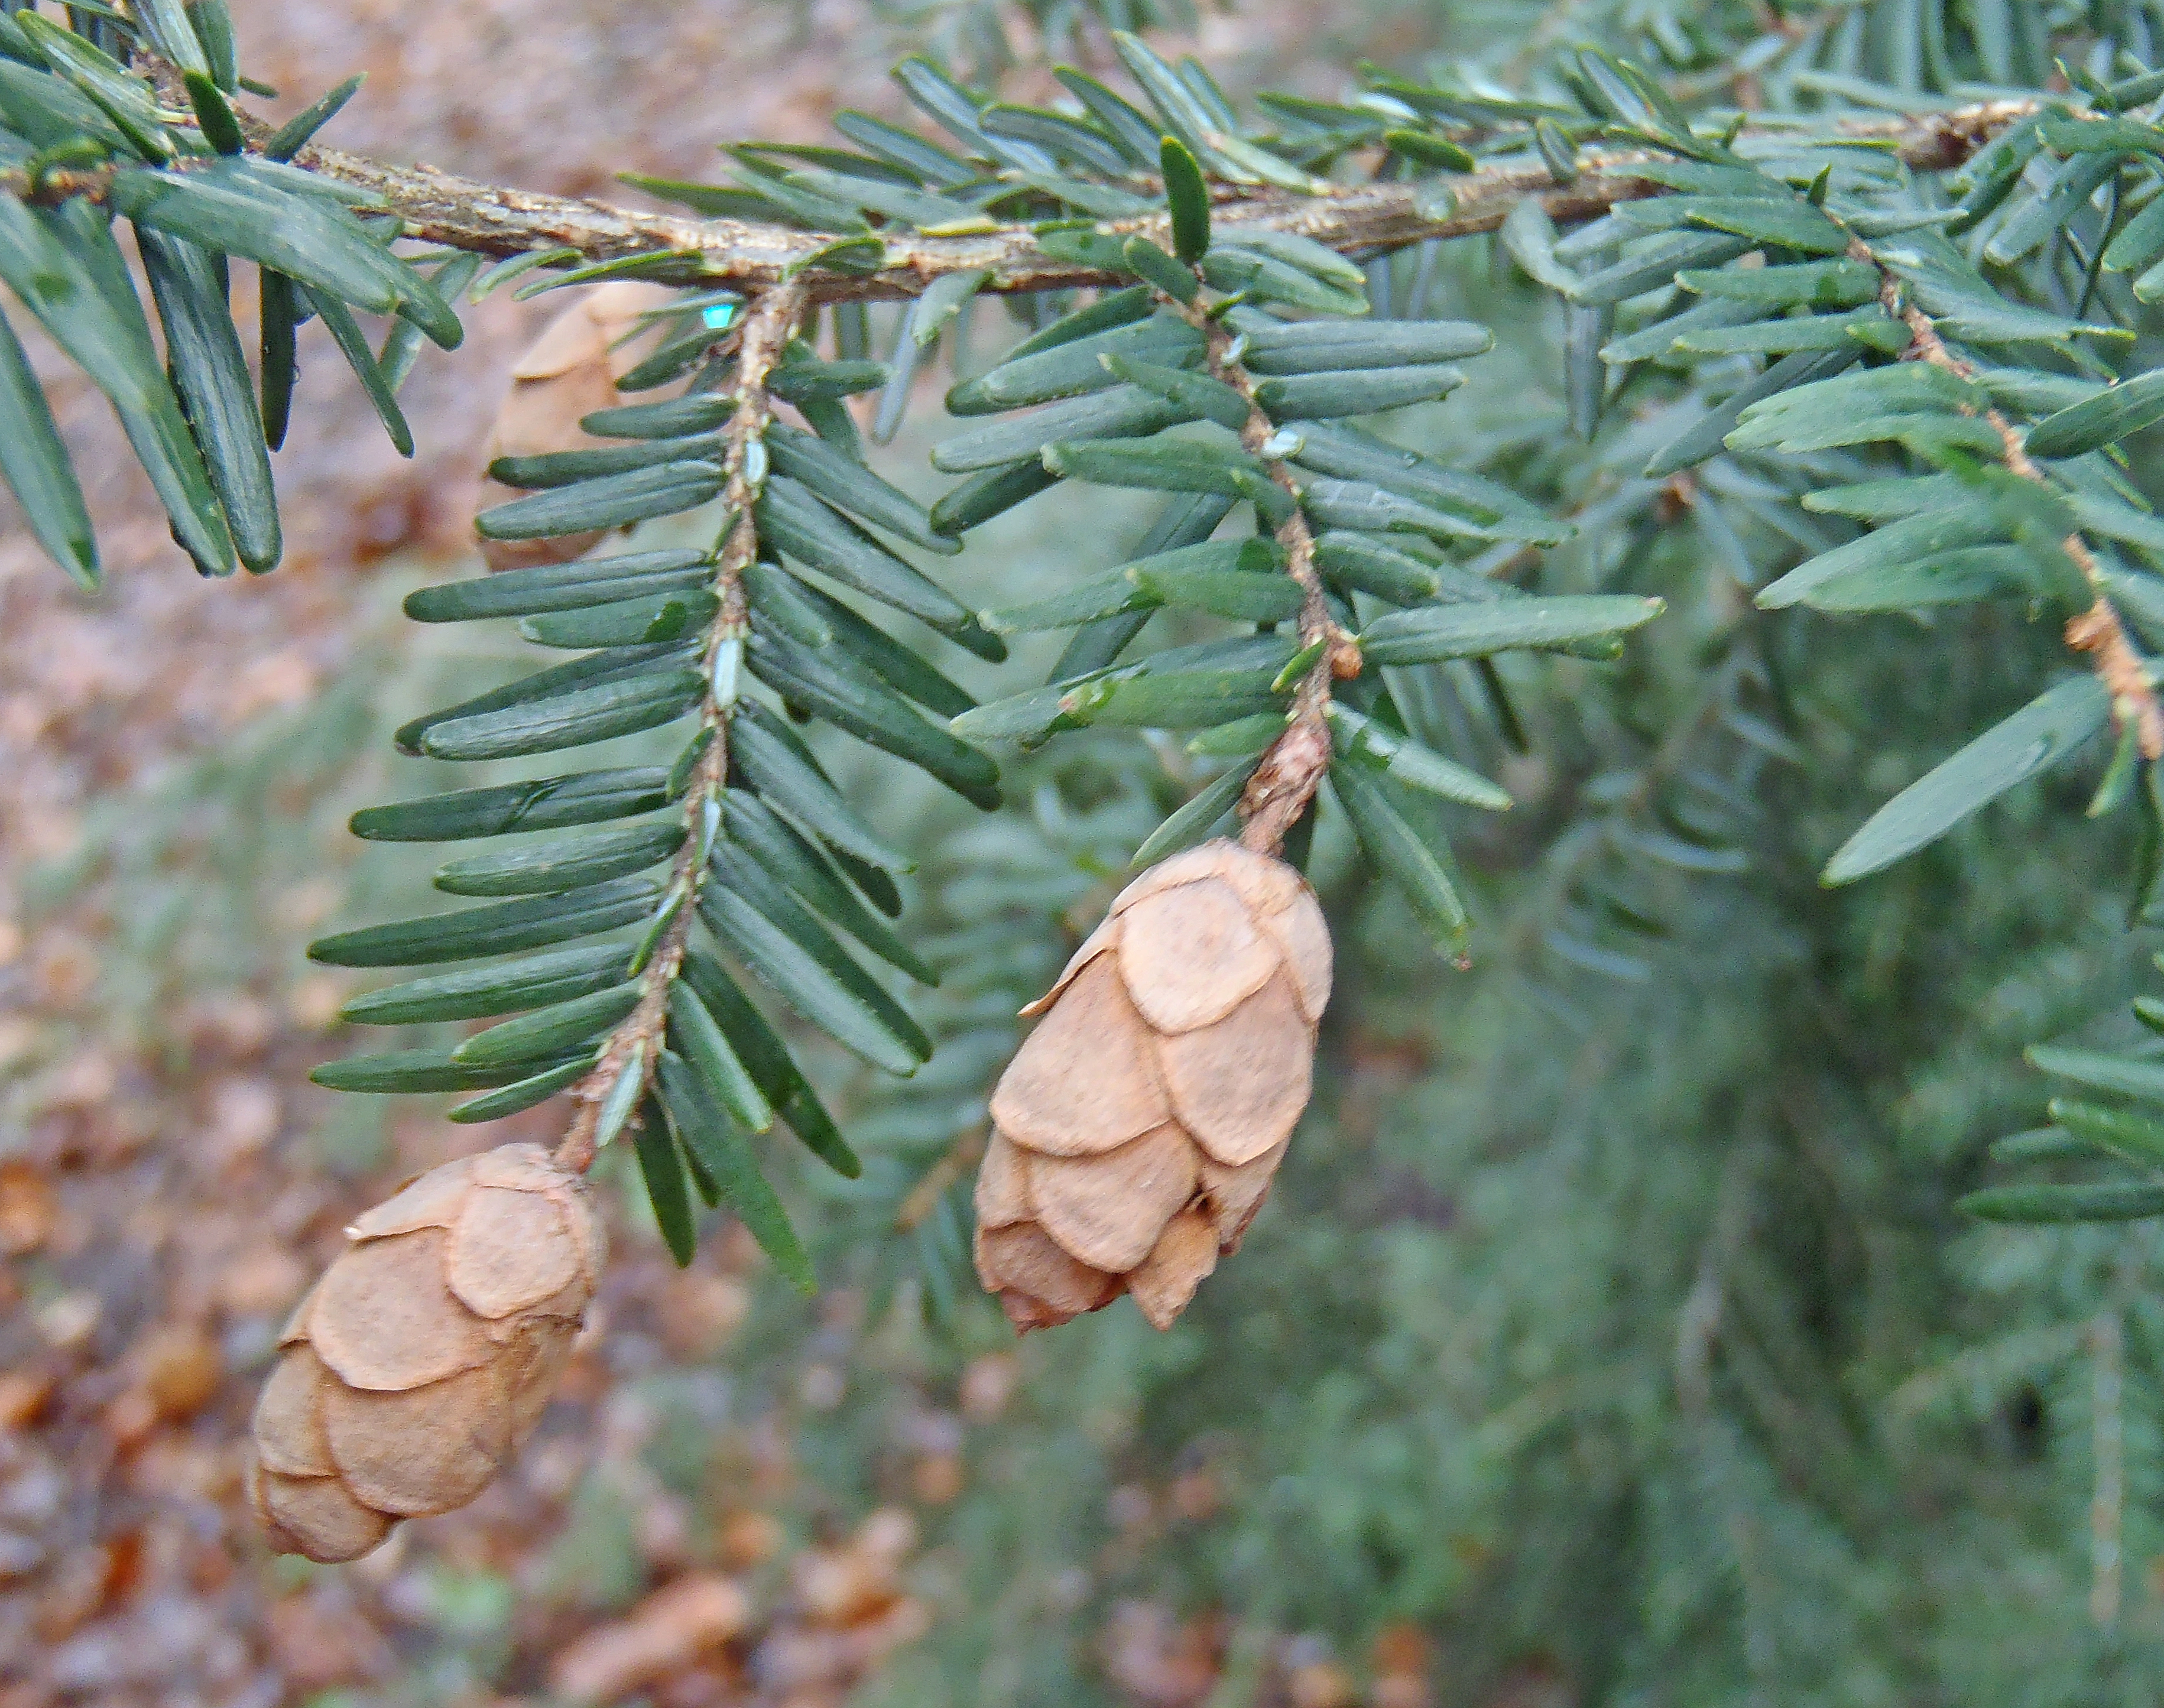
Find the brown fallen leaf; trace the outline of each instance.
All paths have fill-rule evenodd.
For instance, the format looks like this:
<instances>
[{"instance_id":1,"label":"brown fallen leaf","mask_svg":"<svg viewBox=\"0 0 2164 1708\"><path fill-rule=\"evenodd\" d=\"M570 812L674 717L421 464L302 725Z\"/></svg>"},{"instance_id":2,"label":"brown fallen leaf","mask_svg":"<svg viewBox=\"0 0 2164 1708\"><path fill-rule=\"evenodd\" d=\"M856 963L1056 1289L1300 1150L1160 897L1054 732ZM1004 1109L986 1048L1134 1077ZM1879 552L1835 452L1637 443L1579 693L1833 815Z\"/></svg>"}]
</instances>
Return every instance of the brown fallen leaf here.
<instances>
[{"instance_id":1,"label":"brown fallen leaf","mask_svg":"<svg viewBox=\"0 0 2164 1708\"><path fill-rule=\"evenodd\" d=\"M50 1237L57 1217L57 1200L47 1173L25 1159L15 1159L0 1164L0 1253L19 1258L35 1251Z\"/></svg>"},{"instance_id":2,"label":"brown fallen leaf","mask_svg":"<svg viewBox=\"0 0 2164 1708\"><path fill-rule=\"evenodd\" d=\"M702 1653L715 1649L743 1631L750 1621L750 1603L734 1580L713 1574L682 1577L649 1595L626 1618L589 1630L557 1655L549 1674L552 1692L573 1702L611 1703L687 1665Z\"/></svg>"},{"instance_id":3,"label":"brown fallen leaf","mask_svg":"<svg viewBox=\"0 0 2164 1708\"><path fill-rule=\"evenodd\" d=\"M1292 1708L1352 1708L1358 1693L1350 1674L1334 1661L1312 1661L1294 1668L1287 1680L1287 1692Z\"/></svg>"},{"instance_id":4,"label":"brown fallen leaf","mask_svg":"<svg viewBox=\"0 0 2164 1708\"><path fill-rule=\"evenodd\" d=\"M923 1455L916 1461L911 1471L911 1490L916 1500L927 1506L946 1505L959 1497L965 1487L964 1469L960 1455L950 1452Z\"/></svg>"},{"instance_id":5,"label":"brown fallen leaf","mask_svg":"<svg viewBox=\"0 0 2164 1708\"><path fill-rule=\"evenodd\" d=\"M265 1622L270 1651L291 1689L303 1695L381 1677L395 1665L395 1656L384 1637L350 1606L341 1606L328 1595L305 1592L278 1600L267 1610Z\"/></svg>"},{"instance_id":6,"label":"brown fallen leaf","mask_svg":"<svg viewBox=\"0 0 2164 1708\"><path fill-rule=\"evenodd\" d=\"M21 1429L35 1422L45 1411L57 1387L57 1376L51 1369L30 1368L0 1372L0 1429Z\"/></svg>"},{"instance_id":7,"label":"brown fallen leaf","mask_svg":"<svg viewBox=\"0 0 2164 1708\"><path fill-rule=\"evenodd\" d=\"M169 1420L186 1419L207 1405L216 1393L223 1367L217 1343L193 1325L170 1324L154 1328L139 1343L132 1355L138 1367L138 1380L160 1417Z\"/></svg>"},{"instance_id":8,"label":"brown fallen leaf","mask_svg":"<svg viewBox=\"0 0 2164 1708\"><path fill-rule=\"evenodd\" d=\"M756 1511L743 1511L730 1516L722 1526L720 1534L722 1557L727 1563L742 1570L759 1564L775 1555L786 1538L782 1525L771 1514Z\"/></svg>"}]
</instances>

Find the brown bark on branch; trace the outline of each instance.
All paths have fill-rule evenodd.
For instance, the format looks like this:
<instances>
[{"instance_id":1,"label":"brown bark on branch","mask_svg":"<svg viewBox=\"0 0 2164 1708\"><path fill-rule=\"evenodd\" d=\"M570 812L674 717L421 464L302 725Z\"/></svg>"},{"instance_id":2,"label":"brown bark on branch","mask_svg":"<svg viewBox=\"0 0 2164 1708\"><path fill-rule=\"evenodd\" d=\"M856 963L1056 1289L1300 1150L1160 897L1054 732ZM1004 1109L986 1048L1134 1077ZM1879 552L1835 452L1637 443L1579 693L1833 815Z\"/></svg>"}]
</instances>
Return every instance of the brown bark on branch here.
<instances>
[{"instance_id":1,"label":"brown bark on branch","mask_svg":"<svg viewBox=\"0 0 2164 1708\"><path fill-rule=\"evenodd\" d=\"M704 220L487 185L424 166L389 166L332 149L305 149L296 163L339 182L379 193L417 238L499 256L564 246L588 264L663 251L698 255L711 281L759 288L802 276L808 297L817 301L913 297L939 276L983 268L990 292L1019 292L1113 283L1111 276L1047 255L1027 224L949 237L882 231L886 263L869 274L823 273L806 263L839 235L729 219ZM1615 202L1662 192L1660 187L1631 175L1631 165L1657 157L1642 150L1584 155L1579 177L1558 187L1542 166L1494 166L1468 175L1420 182L1350 185L1315 196L1220 186L1212 223L1228 239L1253 228L1303 234L1342 252L1395 250L1421 241L1494 231L1520 200L1534 194L1559 222L1593 218ZM1852 121L1838 127L1842 138L1883 143L1917 169L1945 170L1960 164L2006 126L2036 111L2034 101L1989 102L1943 113ZM1105 229L1165 238L1165 215L1106 223Z\"/></svg>"},{"instance_id":2,"label":"brown bark on branch","mask_svg":"<svg viewBox=\"0 0 2164 1708\"><path fill-rule=\"evenodd\" d=\"M1191 307L1185 316L1205 335L1209 371L1245 398L1249 415L1240 433L1242 449L1264 463L1271 481L1293 502L1287 518L1274 532L1285 554L1287 572L1303 595L1296 634L1301 649L1321 648L1295 688L1287 729L1272 743L1243 788L1237 807L1244 846L1274 858L1313 799L1332 752L1326 720L1333 675L1340 668L1348 676L1358 674L1360 656L1352 639L1331 621L1314 559L1314 544L1292 473L1283 458L1269 453L1274 426L1258 401L1253 379L1234 354L1236 341L1223 321Z\"/></svg>"}]
</instances>

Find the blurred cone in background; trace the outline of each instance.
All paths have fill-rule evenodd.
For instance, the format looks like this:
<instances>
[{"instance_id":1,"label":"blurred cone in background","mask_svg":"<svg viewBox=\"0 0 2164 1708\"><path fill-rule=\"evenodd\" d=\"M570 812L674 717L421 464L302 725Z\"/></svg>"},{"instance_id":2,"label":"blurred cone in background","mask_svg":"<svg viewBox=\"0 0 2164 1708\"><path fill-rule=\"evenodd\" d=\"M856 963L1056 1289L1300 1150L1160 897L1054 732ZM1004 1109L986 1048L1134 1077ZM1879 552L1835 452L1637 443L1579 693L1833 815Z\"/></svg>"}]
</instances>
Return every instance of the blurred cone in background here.
<instances>
[{"instance_id":1,"label":"blurred cone in background","mask_svg":"<svg viewBox=\"0 0 2164 1708\"><path fill-rule=\"evenodd\" d=\"M1310 1093L1316 1026L1330 992L1332 949L1314 893L1289 865L1221 839L1166 859L1128 886L1046 996L1022 1012L1046 1015L1003 1075L990 1104L995 1128L977 1183L975 1256L980 1276L1020 1331L1058 1325L1130 1291L1153 1325L1169 1327L1221 1254L1233 1251L1260 1206Z\"/></svg>"},{"instance_id":2,"label":"blurred cone in background","mask_svg":"<svg viewBox=\"0 0 2164 1708\"><path fill-rule=\"evenodd\" d=\"M498 411L484 454L484 467L500 457L538 455L601 444L580 427L584 416L624 402L614 383L643 356L654 339L652 328L641 330L638 315L669 302L677 293L665 286L621 281L592 288L550 323L512 368L512 388ZM480 550L492 571L570 560L591 549L603 536L596 533L532 540L479 540ZM523 495L483 475L475 509L486 509Z\"/></svg>"},{"instance_id":3,"label":"blurred cone in background","mask_svg":"<svg viewBox=\"0 0 2164 1708\"><path fill-rule=\"evenodd\" d=\"M347 1227L350 1244L303 1300L280 1340L283 1350L255 1410L250 1495L274 1548L326 1563L353 1559L376 1547L398 1518L449 1511L478 1495L538 1422L591 1298L604 1255L603 1235L581 1179L559 1168L540 1146L519 1143L443 1164L425 1173Z\"/></svg>"}]
</instances>

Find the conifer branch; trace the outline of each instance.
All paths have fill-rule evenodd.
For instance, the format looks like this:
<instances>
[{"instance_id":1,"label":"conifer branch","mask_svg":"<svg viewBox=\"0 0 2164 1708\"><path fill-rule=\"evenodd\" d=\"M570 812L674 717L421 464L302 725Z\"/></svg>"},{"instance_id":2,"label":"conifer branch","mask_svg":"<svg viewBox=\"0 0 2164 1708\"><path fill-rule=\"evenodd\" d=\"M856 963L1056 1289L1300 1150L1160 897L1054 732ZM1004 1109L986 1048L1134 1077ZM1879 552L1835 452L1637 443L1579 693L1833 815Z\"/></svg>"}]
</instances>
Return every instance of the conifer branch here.
<instances>
[{"instance_id":1,"label":"conifer branch","mask_svg":"<svg viewBox=\"0 0 2164 1708\"><path fill-rule=\"evenodd\" d=\"M728 531L720 555L715 588L720 605L701 656L705 689L701 707L701 749L682 799L685 837L675 861L660 934L647 957L638 1005L610 1036L595 1067L574 1089L580 1111L554 1154L559 1164L576 1173L588 1168L607 1135L600 1132L604 1109L635 1106L655 1075L668 1020L668 996L680 970L711 846L727 770L729 725L748 617L742 575L758 554L754 507L764 475L764 435L772 413L766 380L805 306L805 292L792 283L767 290L749 306L741 327L735 412L727 429L725 502ZM617 1088L625 1073L638 1075L638 1096L625 1099Z\"/></svg>"},{"instance_id":2,"label":"conifer branch","mask_svg":"<svg viewBox=\"0 0 2164 1708\"><path fill-rule=\"evenodd\" d=\"M1242 791L1238 807L1242 843L1258 852L1274 855L1312 799L1331 759L1331 745L1326 718L1333 675L1358 675L1361 659L1351 637L1332 621L1315 563L1313 538L1299 502L1299 486L1285 461L1269 449L1277 428L1257 399L1253 379L1237 356L1237 340L1221 317L1213 317L1198 304L1184 307L1185 318L1205 335L1208 371L1247 400L1249 413L1239 434L1243 449L1265 465L1269 478L1288 497L1289 513L1274 535L1285 554L1286 572L1302 589L1297 635L1301 650L1320 648L1295 690L1287 728L1268 749Z\"/></svg>"},{"instance_id":3,"label":"conifer branch","mask_svg":"<svg viewBox=\"0 0 2164 1708\"><path fill-rule=\"evenodd\" d=\"M699 219L485 184L426 166L396 166L334 149L308 147L293 162L335 181L378 195L412 237L469 251L505 256L554 248L572 250L583 265L666 253L696 258L703 280L759 289L803 278L809 302L913 297L940 276L981 270L989 275L981 288L999 293L1120 283L1112 274L1048 254L1033 227L1020 223L974 234L937 235L883 229L884 261L875 271L821 272L815 258L839 235L732 219ZM1244 228L1296 234L1347 254L1392 250L1420 242L1495 231L1523 198L1536 195L1553 219L1564 223L1596 217L1614 203L1666 192L1662 187L1631 175L1631 165L1667 156L1637 149L1584 155L1579 176L1559 187L1543 165L1504 162L1447 180L1346 185L1313 196L1226 184L1213 185L1214 221L1230 241ZM1959 165L2007 126L2040 110L2035 100L1985 102L1946 112L1841 123L1841 138L1888 146L1914 169L1943 171ZM1157 214L1104 223L1105 230L1164 240L1168 216ZM69 180L76 193L100 194L104 179L89 172ZM0 177L0 187L16 194L24 187Z\"/></svg>"},{"instance_id":4,"label":"conifer branch","mask_svg":"<svg viewBox=\"0 0 2164 1708\"><path fill-rule=\"evenodd\" d=\"M2164 709L2146 666L2108 592L2103 570L2083 535L2077 530L2065 536L2062 547L2095 596L2092 605L2067 621L2064 633L2069 648L2090 656L2094 671L2110 695L2114 720L2121 728L2133 727L2145 759L2164 758ZM1972 365L1948 350L1929 316L1904 295L1894 274L1880 267L1880 304L1909 328L1913 341L1905 360L1920 360L1969 381L1976 377ZM1986 407L1983 418L2000 439L2005 466L2016 476L2040 486L2049 482L2026 450L2023 435L1997 407ZM1878 265L1867 245L1852 239L1849 256L1867 265Z\"/></svg>"}]
</instances>

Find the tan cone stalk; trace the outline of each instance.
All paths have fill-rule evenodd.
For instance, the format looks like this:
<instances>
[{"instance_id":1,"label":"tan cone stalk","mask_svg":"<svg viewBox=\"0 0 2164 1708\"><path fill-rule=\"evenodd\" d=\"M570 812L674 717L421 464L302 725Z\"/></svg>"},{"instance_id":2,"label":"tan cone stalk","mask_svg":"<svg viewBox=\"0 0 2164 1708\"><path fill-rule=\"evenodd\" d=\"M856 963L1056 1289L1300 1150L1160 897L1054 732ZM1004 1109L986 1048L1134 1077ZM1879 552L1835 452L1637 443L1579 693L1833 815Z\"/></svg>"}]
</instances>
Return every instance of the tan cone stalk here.
<instances>
[{"instance_id":1,"label":"tan cone stalk","mask_svg":"<svg viewBox=\"0 0 2164 1708\"><path fill-rule=\"evenodd\" d=\"M472 1500L532 1431L554 1385L592 1295L604 1256L604 1239L582 1179L558 1167L539 1146L516 1143L427 1171L346 1228L350 1244L302 1301L281 1337L281 1353L255 1410L251 1499L275 1548L325 1563L353 1559L376 1547L398 1518L445 1512Z\"/></svg>"},{"instance_id":2,"label":"tan cone stalk","mask_svg":"<svg viewBox=\"0 0 2164 1708\"><path fill-rule=\"evenodd\" d=\"M1221 1255L1234 1251L1263 1201L1310 1093L1316 1027L1330 993L1332 949L1314 893L1289 865L1227 840L1216 840L1163 861L1126 888L1047 996L1022 1012L1046 1016L1003 1075L990 1104L994 1129L976 1188L976 1268L1020 1331L1057 1325L1131 1292L1147 1318L1162 1330L1179 1316Z\"/></svg>"},{"instance_id":3,"label":"tan cone stalk","mask_svg":"<svg viewBox=\"0 0 2164 1708\"><path fill-rule=\"evenodd\" d=\"M640 330L639 313L665 304L677 294L662 285L617 281L593 289L552 320L513 366L512 388L500 407L484 452L484 465L502 456L532 456L593 447L606 443L585 433L580 423L585 416L629 402L615 390L615 382L649 352L655 339ZM597 532L529 540L480 540L478 548L493 571L571 560L591 549L603 536ZM523 496L521 492L484 476L475 507L483 510Z\"/></svg>"}]
</instances>

